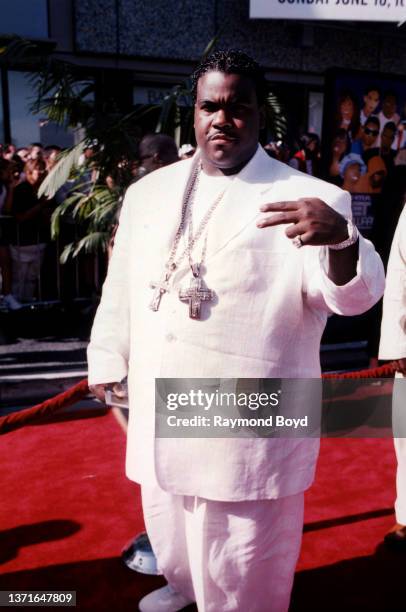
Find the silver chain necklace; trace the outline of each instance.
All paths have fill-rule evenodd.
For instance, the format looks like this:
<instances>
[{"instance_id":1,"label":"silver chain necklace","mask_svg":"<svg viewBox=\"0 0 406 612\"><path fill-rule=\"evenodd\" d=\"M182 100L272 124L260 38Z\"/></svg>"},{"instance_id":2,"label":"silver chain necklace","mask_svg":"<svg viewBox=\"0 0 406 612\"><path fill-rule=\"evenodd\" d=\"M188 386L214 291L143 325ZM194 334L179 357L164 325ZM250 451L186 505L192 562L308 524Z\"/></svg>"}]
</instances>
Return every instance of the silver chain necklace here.
<instances>
[{"instance_id":1,"label":"silver chain necklace","mask_svg":"<svg viewBox=\"0 0 406 612\"><path fill-rule=\"evenodd\" d=\"M197 189L202 168L199 161L192 175L185 193L182 205L181 220L172 245L168 260L165 265L165 269L159 281L150 283L150 287L155 290L149 307L154 311L158 311L162 297L165 293L169 292L169 280L187 255L193 276L190 286L186 291L179 291L179 298L183 301L189 301L189 316L194 319L200 318L200 309L201 301L211 301L214 297L214 292L203 287L203 282L200 276L201 266L205 257L207 246L207 232L205 238L200 263L192 263L192 253L193 249L205 230L212 215L224 196L226 189L221 192L207 211L199 225L195 234L193 236L193 225L192 210L194 198ZM188 238L186 247L176 259L176 255L181 237L185 229L186 223L188 223Z\"/></svg>"}]
</instances>

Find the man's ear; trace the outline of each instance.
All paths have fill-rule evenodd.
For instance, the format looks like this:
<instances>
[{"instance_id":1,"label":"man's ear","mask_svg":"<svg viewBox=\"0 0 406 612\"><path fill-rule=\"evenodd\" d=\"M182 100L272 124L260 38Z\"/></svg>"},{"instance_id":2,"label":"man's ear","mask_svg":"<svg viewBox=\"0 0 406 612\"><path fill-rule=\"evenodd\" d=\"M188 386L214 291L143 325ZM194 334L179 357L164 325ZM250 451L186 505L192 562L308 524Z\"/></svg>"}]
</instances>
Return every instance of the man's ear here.
<instances>
[{"instance_id":1,"label":"man's ear","mask_svg":"<svg viewBox=\"0 0 406 612\"><path fill-rule=\"evenodd\" d=\"M259 107L259 117L260 121L259 122L259 126L261 130L265 128L266 126L266 115L265 106L264 104Z\"/></svg>"}]
</instances>

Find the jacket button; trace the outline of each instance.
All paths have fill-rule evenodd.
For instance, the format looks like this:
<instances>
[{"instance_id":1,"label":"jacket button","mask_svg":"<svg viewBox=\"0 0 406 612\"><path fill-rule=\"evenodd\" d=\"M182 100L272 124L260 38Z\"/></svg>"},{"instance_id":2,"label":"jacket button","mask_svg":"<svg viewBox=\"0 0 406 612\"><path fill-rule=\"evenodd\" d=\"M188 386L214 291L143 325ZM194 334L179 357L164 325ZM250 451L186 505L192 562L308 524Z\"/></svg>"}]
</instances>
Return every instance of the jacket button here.
<instances>
[{"instance_id":1,"label":"jacket button","mask_svg":"<svg viewBox=\"0 0 406 612\"><path fill-rule=\"evenodd\" d=\"M168 333L167 335L166 333L166 339L168 342L172 342L177 339L176 338L172 333Z\"/></svg>"}]
</instances>

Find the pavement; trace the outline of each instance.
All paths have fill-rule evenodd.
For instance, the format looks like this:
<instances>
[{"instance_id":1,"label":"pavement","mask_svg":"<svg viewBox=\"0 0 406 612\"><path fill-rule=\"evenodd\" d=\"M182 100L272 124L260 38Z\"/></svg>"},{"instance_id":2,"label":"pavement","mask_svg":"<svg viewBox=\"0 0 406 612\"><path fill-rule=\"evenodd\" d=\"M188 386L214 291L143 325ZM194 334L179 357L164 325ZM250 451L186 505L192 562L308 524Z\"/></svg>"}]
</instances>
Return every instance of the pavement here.
<instances>
[{"instance_id":1,"label":"pavement","mask_svg":"<svg viewBox=\"0 0 406 612\"><path fill-rule=\"evenodd\" d=\"M64 391L87 376L86 348L88 343L93 313L89 305L77 304L71 307L62 308L58 305L51 305L12 312L0 312L0 407L12 405L27 407Z\"/></svg>"},{"instance_id":2,"label":"pavement","mask_svg":"<svg viewBox=\"0 0 406 612\"><path fill-rule=\"evenodd\" d=\"M86 350L87 342L76 338L57 339L49 338L41 339L18 339L15 343L0 346L0 405L36 403L61 392L72 386L87 376Z\"/></svg>"}]
</instances>

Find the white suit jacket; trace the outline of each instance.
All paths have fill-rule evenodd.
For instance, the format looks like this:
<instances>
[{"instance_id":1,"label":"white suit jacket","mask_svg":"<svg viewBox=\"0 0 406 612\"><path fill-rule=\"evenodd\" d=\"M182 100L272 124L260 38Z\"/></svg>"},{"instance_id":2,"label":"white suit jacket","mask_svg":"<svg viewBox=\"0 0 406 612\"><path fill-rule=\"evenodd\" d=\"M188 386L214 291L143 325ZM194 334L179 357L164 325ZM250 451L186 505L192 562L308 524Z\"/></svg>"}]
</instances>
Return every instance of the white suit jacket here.
<instances>
[{"instance_id":1,"label":"white suit jacket","mask_svg":"<svg viewBox=\"0 0 406 612\"><path fill-rule=\"evenodd\" d=\"M216 303L204 305L202 321L189 319L188 305L180 301L177 294L179 286L188 286L191 274L188 264L184 263L173 277L173 291L163 296L159 312L153 312L148 306L153 295L149 283L160 278L179 224L183 194L195 160L182 161L150 174L129 188L124 203L112 258L93 328L88 353L90 383L107 383L129 377L130 407L126 467L128 477L142 484L158 484L169 492L226 501L272 498L294 494L307 488L312 482L318 450L318 440L278 439L154 439L154 377L236 378L279 377L302 378L320 376L319 349L321 337L329 311L350 316L371 308L383 293L384 277L382 264L371 243L361 238L357 276L344 286L334 286L325 273L327 248L311 247L295 248L285 234L285 226L261 229L255 227L261 203L317 196L346 216L350 216L350 195L336 187L308 176L272 159L259 147L255 155L236 177L209 224L205 282L217 295Z\"/></svg>"},{"instance_id":2,"label":"white suit jacket","mask_svg":"<svg viewBox=\"0 0 406 612\"><path fill-rule=\"evenodd\" d=\"M390 255L388 263L386 288L383 303L383 313L381 331L381 336L379 354L379 359L397 359L406 358L406 207L404 207L397 226L392 244Z\"/></svg>"}]
</instances>

